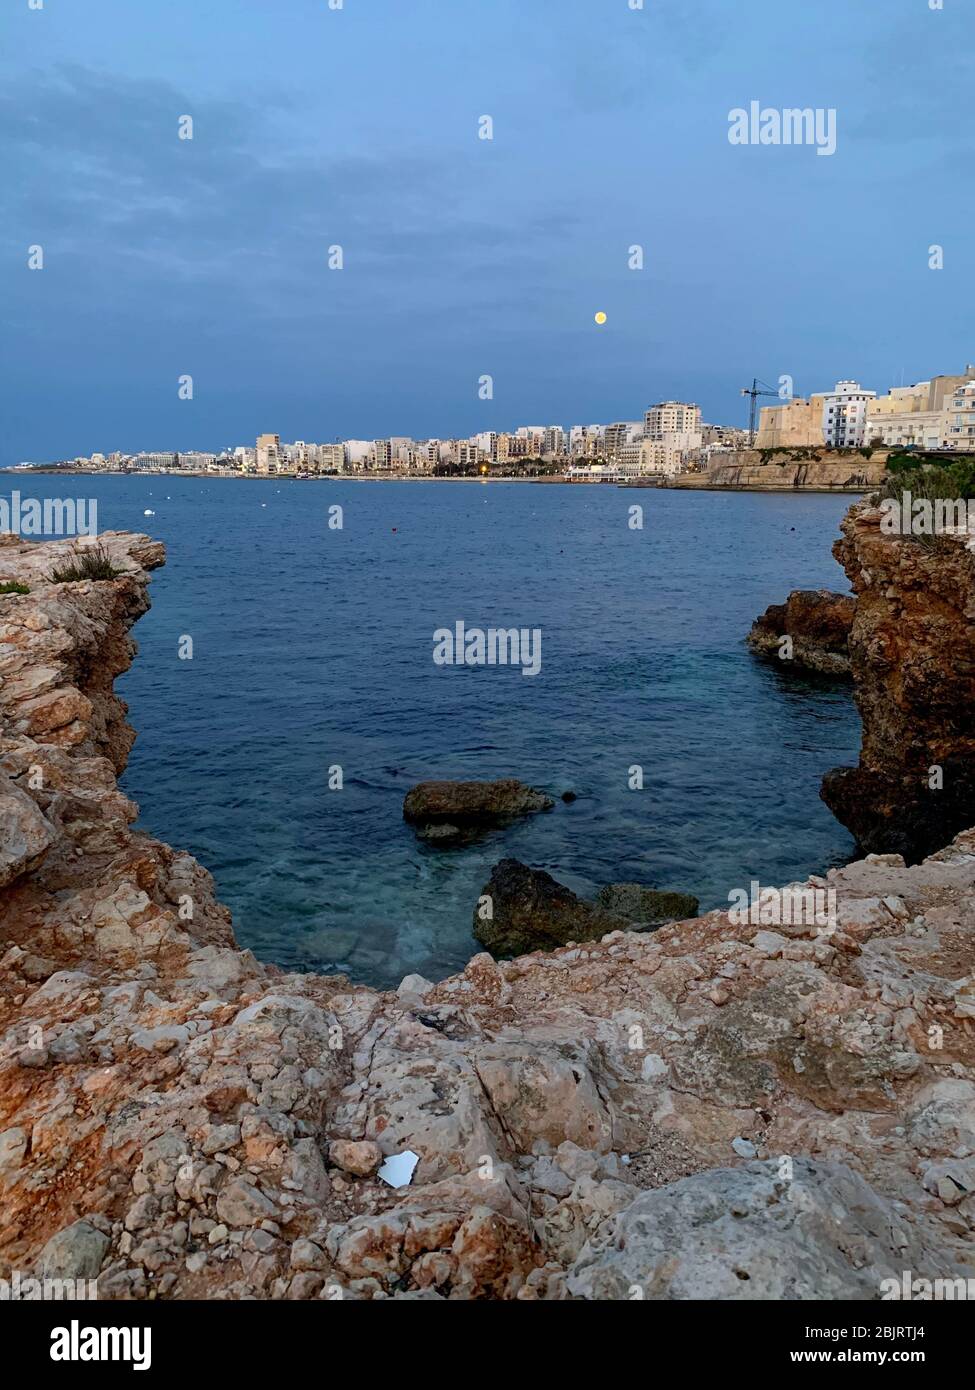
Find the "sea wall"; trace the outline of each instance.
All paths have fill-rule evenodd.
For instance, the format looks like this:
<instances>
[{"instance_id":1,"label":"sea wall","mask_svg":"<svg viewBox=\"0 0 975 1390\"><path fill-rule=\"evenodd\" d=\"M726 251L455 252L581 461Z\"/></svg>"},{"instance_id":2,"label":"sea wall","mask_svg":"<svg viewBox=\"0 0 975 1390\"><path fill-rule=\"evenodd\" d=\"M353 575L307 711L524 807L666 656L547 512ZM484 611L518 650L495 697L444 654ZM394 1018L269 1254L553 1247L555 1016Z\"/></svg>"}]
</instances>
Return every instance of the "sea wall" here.
<instances>
[{"instance_id":1,"label":"sea wall","mask_svg":"<svg viewBox=\"0 0 975 1390\"><path fill-rule=\"evenodd\" d=\"M412 977L386 995L336 977L285 974L238 948L209 876L191 857L133 829L136 808L116 786L133 736L111 684L134 655L128 628L146 608L147 571L163 562L162 547L142 535L105 536L118 578L54 585L48 574L70 543L0 544L0 580L20 580L31 592L0 596L0 1275L97 1278L100 1297L632 1299L634 1285L648 1298L878 1298L883 1278L975 1276L975 1002L972 985L975 831L911 869L894 856L868 859L803 885L834 903L828 926L773 914L742 923L719 911L648 935L613 931L600 941L499 963L475 954L462 975L434 984ZM408 1151L419 1159L409 1185L393 1188L375 1173L380 1160Z\"/></svg>"},{"instance_id":2,"label":"sea wall","mask_svg":"<svg viewBox=\"0 0 975 1390\"><path fill-rule=\"evenodd\" d=\"M926 541L882 533L880 512L868 499L850 508L833 551L856 592L855 616L848 643L856 699L863 725L861 756L856 769L834 769L823 782L822 797L866 850L900 853L915 861L949 843L957 832L975 822L975 555L967 536L944 536Z\"/></svg>"},{"instance_id":3,"label":"sea wall","mask_svg":"<svg viewBox=\"0 0 975 1390\"><path fill-rule=\"evenodd\" d=\"M670 485L682 488L775 491L822 491L860 493L877 486L884 479L887 450L875 450L868 460L858 451L816 451L801 449L771 453L754 449L740 451L714 466L708 473L699 475L682 475Z\"/></svg>"}]
</instances>

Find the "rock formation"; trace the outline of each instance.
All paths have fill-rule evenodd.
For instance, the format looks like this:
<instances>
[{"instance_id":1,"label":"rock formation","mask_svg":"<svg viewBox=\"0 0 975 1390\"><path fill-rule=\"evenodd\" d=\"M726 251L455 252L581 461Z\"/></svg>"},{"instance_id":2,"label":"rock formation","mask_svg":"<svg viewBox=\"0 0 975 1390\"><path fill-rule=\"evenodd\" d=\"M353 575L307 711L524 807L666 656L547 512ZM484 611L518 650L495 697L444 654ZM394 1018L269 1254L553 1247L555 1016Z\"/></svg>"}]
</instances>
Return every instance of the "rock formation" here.
<instances>
[{"instance_id":1,"label":"rock formation","mask_svg":"<svg viewBox=\"0 0 975 1390\"><path fill-rule=\"evenodd\" d=\"M651 935L612 930L601 939L500 964L481 953L455 978L386 995L335 977L285 974L238 949L209 877L193 859L131 829L136 809L115 785L132 737L110 683L133 653L127 627L146 608L146 569L161 562L162 550L144 537L105 537L122 577L57 586L45 579L63 543L3 546L0 577L27 581L31 593L0 598L0 760L4 773L5 884L0 893L0 1274L97 1278L99 1297L567 1299L716 1297L769 1298L878 1297L882 1277L975 1275L973 956L975 831L914 868L893 856L867 858L813 884L836 895L836 928L744 925L717 911ZM393 1189L376 1174L376 1161L409 1150L419 1157L410 1185Z\"/></svg>"},{"instance_id":2,"label":"rock formation","mask_svg":"<svg viewBox=\"0 0 975 1390\"><path fill-rule=\"evenodd\" d=\"M929 543L880 531L880 511L867 500L850 508L834 551L858 594L849 645L856 700L864 726L859 766L835 769L825 777L821 793L828 806L867 851L899 853L914 862L948 844L957 832L975 823L975 558L962 537L944 535Z\"/></svg>"},{"instance_id":3,"label":"rock formation","mask_svg":"<svg viewBox=\"0 0 975 1390\"><path fill-rule=\"evenodd\" d=\"M469 838L486 829L502 826L521 816L551 809L555 803L551 797L512 778L491 781L427 781L418 784L408 792L404 800L403 815L406 821L413 824L421 838L437 841L448 841Z\"/></svg>"},{"instance_id":4,"label":"rock formation","mask_svg":"<svg viewBox=\"0 0 975 1390\"><path fill-rule=\"evenodd\" d=\"M544 871L534 869L512 858L505 858L494 867L490 879L483 887L473 915L473 935L495 958L512 957L538 950L549 950L568 943L597 940L607 933L625 926L625 920L601 907L587 903Z\"/></svg>"},{"instance_id":5,"label":"rock formation","mask_svg":"<svg viewBox=\"0 0 975 1390\"><path fill-rule=\"evenodd\" d=\"M854 619L855 602L852 597L824 590L814 591L799 590L790 593L785 604L771 605L753 625L746 641L756 652L778 659L784 669L800 669L828 675L850 675L850 663L847 643Z\"/></svg>"}]
</instances>

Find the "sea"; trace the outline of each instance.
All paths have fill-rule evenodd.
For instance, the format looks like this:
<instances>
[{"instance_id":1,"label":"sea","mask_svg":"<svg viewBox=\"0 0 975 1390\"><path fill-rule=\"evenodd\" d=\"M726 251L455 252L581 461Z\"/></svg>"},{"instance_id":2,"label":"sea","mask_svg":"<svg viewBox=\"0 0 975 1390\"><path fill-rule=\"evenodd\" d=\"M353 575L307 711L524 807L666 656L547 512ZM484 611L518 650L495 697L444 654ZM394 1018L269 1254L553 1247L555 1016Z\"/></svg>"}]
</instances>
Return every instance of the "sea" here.
<instances>
[{"instance_id":1,"label":"sea","mask_svg":"<svg viewBox=\"0 0 975 1390\"><path fill-rule=\"evenodd\" d=\"M9 486L38 498L76 496L96 501L99 529L141 530L165 542L169 559L151 581L152 609L133 630L141 651L117 685L139 734L121 785L140 807L139 827L198 858L212 872L241 944L285 968L342 973L375 987L393 987L409 972L437 980L457 970L479 949L471 934L474 907L494 864L508 855L547 872L583 896L620 881L694 893L704 909L725 905L734 890L783 884L849 860L854 844L818 797L825 770L857 759L860 726L848 683L799 674L751 654L744 641L753 618L797 588L849 589L831 548L850 497L467 481L268 480L166 476L8 476ZM403 796L423 779L489 779L514 776L554 796L555 807L453 849L420 841L402 817ZM433 634L462 622L466 628L516 628L538 633L540 668L530 676L518 665L437 664Z\"/></svg>"}]
</instances>

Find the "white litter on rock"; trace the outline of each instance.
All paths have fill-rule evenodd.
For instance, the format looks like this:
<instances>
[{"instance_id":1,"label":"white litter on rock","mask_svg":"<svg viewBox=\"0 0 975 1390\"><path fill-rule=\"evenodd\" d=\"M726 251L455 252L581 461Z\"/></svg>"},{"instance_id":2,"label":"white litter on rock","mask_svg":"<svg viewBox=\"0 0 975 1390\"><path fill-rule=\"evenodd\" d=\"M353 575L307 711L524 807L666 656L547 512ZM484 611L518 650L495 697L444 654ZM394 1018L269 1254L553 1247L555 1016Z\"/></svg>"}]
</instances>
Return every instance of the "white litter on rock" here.
<instances>
[{"instance_id":1,"label":"white litter on rock","mask_svg":"<svg viewBox=\"0 0 975 1390\"><path fill-rule=\"evenodd\" d=\"M419 1161L419 1156L411 1151L407 1150L402 1153L387 1157L376 1175L393 1188L398 1188L409 1185L414 1171Z\"/></svg>"}]
</instances>

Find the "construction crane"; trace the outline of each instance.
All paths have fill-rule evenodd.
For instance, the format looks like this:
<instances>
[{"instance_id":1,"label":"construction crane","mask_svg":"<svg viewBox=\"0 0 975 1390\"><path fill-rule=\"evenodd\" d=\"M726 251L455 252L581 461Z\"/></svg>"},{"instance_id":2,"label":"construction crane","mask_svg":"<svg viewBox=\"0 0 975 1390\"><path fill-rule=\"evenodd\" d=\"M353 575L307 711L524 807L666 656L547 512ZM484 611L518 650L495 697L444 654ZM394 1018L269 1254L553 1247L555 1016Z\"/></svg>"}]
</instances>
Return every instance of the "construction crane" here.
<instances>
[{"instance_id":1,"label":"construction crane","mask_svg":"<svg viewBox=\"0 0 975 1390\"><path fill-rule=\"evenodd\" d=\"M754 445L756 429L757 401L758 397L772 397L779 398L780 392L754 377L751 388L742 388L741 395L750 397L749 420L749 446Z\"/></svg>"}]
</instances>

